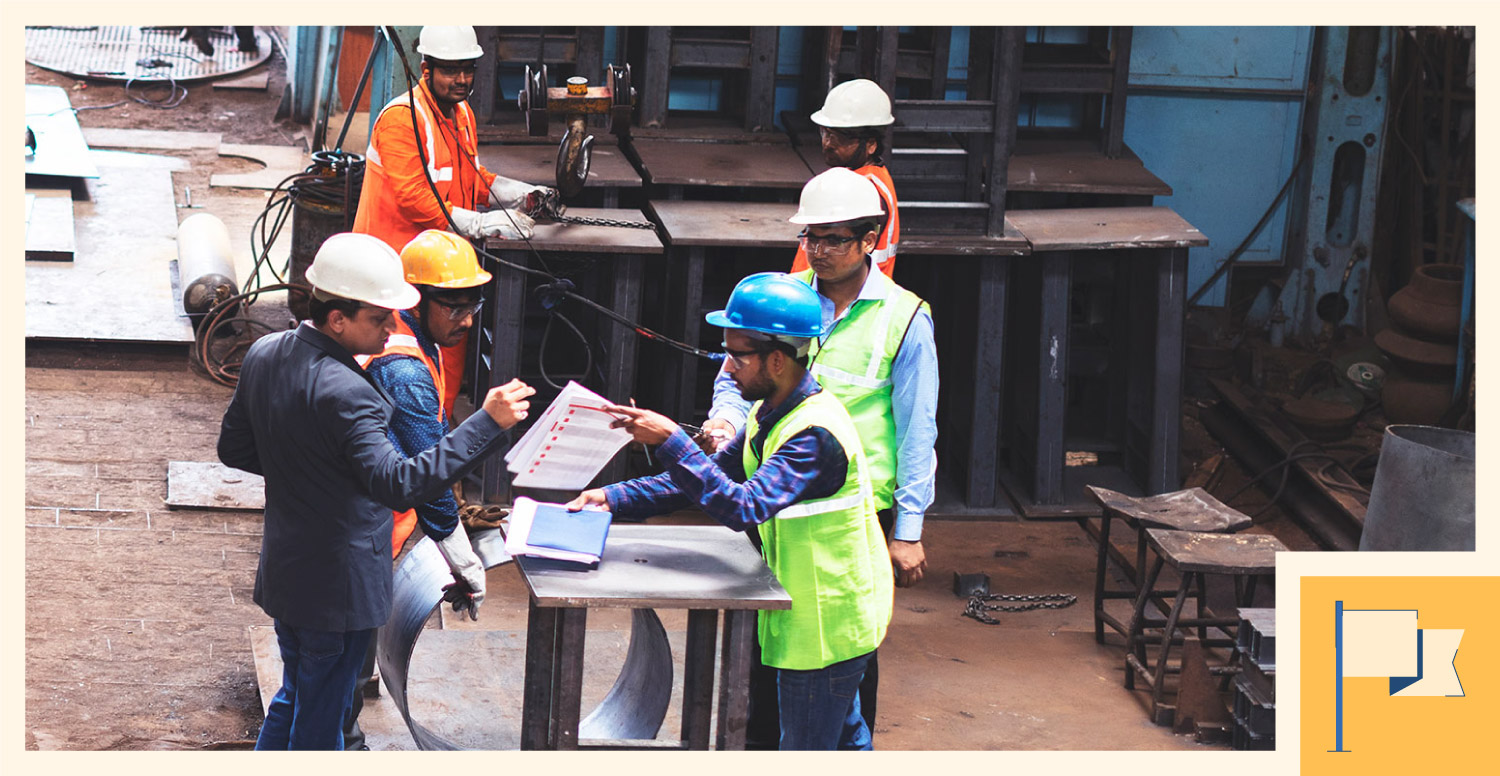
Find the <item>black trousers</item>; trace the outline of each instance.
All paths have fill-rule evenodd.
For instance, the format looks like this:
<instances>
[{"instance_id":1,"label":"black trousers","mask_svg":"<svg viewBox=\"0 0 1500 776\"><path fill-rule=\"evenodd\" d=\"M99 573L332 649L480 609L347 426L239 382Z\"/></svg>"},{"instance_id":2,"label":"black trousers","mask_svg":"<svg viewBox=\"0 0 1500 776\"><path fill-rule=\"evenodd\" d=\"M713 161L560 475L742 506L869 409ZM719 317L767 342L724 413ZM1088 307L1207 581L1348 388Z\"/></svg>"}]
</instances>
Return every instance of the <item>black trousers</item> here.
<instances>
[{"instance_id":1,"label":"black trousers","mask_svg":"<svg viewBox=\"0 0 1500 776\"><path fill-rule=\"evenodd\" d=\"M780 730L777 700L776 669L762 664L760 646L757 639L753 645L749 682L749 713L747 728L746 748L750 750L777 750L779 746ZM875 727L879 678L878 661L878 649L871 653L858 693L862 716L873 740ZM888 545L894 521L894 509L886 509L876 513ZM760 544L758 532L751 531L746 533L759 551Z\"/></svg>"}]
</instances>

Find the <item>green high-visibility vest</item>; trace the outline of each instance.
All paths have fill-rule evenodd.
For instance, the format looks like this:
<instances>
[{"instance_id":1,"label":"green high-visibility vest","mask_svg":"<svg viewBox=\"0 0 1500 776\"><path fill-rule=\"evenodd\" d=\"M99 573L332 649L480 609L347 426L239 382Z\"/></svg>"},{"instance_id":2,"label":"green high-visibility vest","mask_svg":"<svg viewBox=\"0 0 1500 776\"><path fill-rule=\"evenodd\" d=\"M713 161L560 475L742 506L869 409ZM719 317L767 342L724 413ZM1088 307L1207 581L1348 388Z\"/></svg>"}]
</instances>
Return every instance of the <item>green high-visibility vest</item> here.
<instances>
[{"instance_id":1,"label":"green high-visibility vest","mask_svg":"<svg viewBox=\"0 0 1500 776\"><path fill-rule=\"evenodd\" d=\"M758 620L758 635L764 665L793 670L813 670L868 653L880 645L892 615L894 583L890 559L876 515L860 441L846 410L829 391L819 391L798 404L768 431L763 456L769 458L792 436L814 425L828 430L843 448L849 465L844 485L830 497L800 502L782 510L758 527L766 563L793 600L790 610L761 611ZM762 462L749 443L759 432L756 416L762 402L754 404L747 419L743 463L747 478L753 475Z\"/></svg>"},{"instance_id":2,"label":"green high-visibility vest","mask_svg":"<svg viewBox=\"0 0 1500 776\"><path fill-rule=\"evenodd\" d=\"M855 300L825 338L813 340L809 353L813 376L844 404L858 431L866 454L877 510L893 507L896 469L896 445L894 415L891 404L892 386L892 365L911 322L919 310L930 312L928 305L918 296L896 284L877 270L871 269L872 277L886 288L881 301ZM811 285L814 272L808 270L793 276Z\"/></svg>"}]
</instances>

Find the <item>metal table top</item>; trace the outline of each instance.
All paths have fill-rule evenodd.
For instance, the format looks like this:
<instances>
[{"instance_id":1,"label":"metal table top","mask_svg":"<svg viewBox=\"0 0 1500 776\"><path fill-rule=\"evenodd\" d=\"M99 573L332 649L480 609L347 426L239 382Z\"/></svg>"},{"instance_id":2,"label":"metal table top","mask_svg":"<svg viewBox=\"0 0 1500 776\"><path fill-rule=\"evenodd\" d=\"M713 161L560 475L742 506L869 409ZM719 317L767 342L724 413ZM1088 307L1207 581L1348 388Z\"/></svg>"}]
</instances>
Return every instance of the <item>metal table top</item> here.
<instances>
[{"instance_id":1,"label":"metal table top","mask_svg":"<svg viewBox=\"0 0 1500 776\"><path fill-rule=\"evenodd\" d=\"M675 246L754 247L796 249L798 235L803 227L787 221L797 210L797 205L789 203L759 203L703 201L653 200L648 203L648 208L661 224L667 240Z\"/></svg>"},{"instance_id":2,"label":"metal table top","mask_svg":"<svg viewBox=\"0 0 1500 776\"><path fill-rule=\"evenodd\" d=\"M1121 208L1101 208L1018 210L1007 211L1006 217L1030 243L1034 252L1069 250L1108 250L1126 248L1194 247L1208 245L1208 238L1168 207L1125 207Z\"/></svg>"},{"instance_id":3,"label":"metal table top","mask_svg":"<svg viewBox=\"0 0 1500 776\"><path fill-rule=\"evenodd\" d=\"M555 186L557 143L536 144L481 145L478 150L479 160L485 168L495 173L536 185ZM643 185L640 176L616 146L602 144L596 140L591 152L589 174L584 188L616 187L621 188L638 188Z\"/></svg>"},{"instance_id":4,"label":"metal table top","mask_svg":"<svg viewBox=\"0 0 1500 776\"><path fill-rule=\"evenodd\" d=\"M562 570L547 561L521 556L515 560L536 605L566 608L663 608L731 610L790 609L791 599L745 536L720 526L618 524L611 527L601 564L594 570Z\"/></svg>"},{"instance_id":5,"label":"metal table top","mask_svg":"<svg viewBox=\"0 0 1500 776\"><path fill-rule=\"evenodd\" d=\"M653 184L746 187L800 190L812 176L808 166L789 145L782 143L723 143L636 139L631 142Z\"/></svg>"},{"instance_id":6,"label":"metal table top","mask_svg":"<svg viewBox=\"0 0 1500 776\"><path fill-rule=\"evenodd\" d=\"M1024 139L1018 141L1007 168L1007 188L1011 191L1027 191L1156 196L1171 196L1172 188L1147 169L1138 157L1126 147L1119 158L1111 159L1105 156L1093 141L1067 140Z\"/></svg>"},{"instance_id":7,"label":"metal table top","mask_svg":"<svg viewBox=\"0 0 1500 776\"><path fill-rule=\"evenodd\" d=\"M530 245L540 252L570 252L656 254L663 252L662 240L650 229L553 223L537 221ZM570 208L566 212L567 216L604 218L628 221L647 221L639 210L608 208ZM489 252L501 251L528 250L525 242L489 238L484 245Z\"/></svg>"}]
</instances>

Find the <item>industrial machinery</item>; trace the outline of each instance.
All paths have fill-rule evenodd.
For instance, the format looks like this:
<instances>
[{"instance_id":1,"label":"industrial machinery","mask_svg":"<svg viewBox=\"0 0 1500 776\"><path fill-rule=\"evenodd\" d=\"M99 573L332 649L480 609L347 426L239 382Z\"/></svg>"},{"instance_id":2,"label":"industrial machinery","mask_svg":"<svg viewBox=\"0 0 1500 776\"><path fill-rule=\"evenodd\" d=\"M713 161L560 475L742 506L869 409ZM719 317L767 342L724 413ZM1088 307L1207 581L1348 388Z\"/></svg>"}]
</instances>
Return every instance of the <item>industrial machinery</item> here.
<instances>
[{"instance_id":1,"label":"industrial machinery","mask_svg":"<svg viewBox=\"0 0 1500 776\"><path fill-rule=\"evenodd\" d=\"M547 136L552 114L566 121L567 127L559 146L556 170L556 187L564 198L570 198L581 192L587 177L593 136L587 133L587 120L590 115L608 116L608 131L618 136L628 136L636 93L631 84L630 65L621 66L607 65L607 83L604 87L589 86L587 80L580 76L569 78L565 87L549 88L546 65L534 72L528 64L524 76L524 87L518 94L518 105L525 117L528 134L532 136Z\"/></svg>"}]
</instances>

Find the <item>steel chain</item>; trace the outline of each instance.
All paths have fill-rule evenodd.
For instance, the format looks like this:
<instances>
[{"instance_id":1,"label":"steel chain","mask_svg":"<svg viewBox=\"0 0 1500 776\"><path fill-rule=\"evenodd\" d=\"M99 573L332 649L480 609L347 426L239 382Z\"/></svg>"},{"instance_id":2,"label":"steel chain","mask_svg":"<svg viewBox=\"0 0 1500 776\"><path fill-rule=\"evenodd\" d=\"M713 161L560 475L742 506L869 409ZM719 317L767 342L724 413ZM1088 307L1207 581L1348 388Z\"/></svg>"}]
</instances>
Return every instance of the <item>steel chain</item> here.
<instances>
[{"instance_id":1,"label":"steel chain","mask_svg":"<svg viewBox=\"0 0 1500 776\"><path fill-rule=\"evenodd\" d=\"M999 624L999 620L986 614L987 611L1019 612L1040 609L1061 609L1073 605L1077 599L1077 595L1067 594L1017 595L1005 594L983 594L976 592L971 595L963 615L986 624ZM1019 605L1011 606L986 603L990 601L1013 601L1024 602Z\"/></svg>"},{"instance_id":2,"label":"steel chain","mask_svg":"<svg viewBox=\"0 0 1500 776\"><path fill-rule=\"evenodd\" d=\"M577 225L648 229L655 230L657 225L648 221L630 221L597 217L569 216L554 216L551 220L557 223Z\"/></svg>"}]
</instances>

